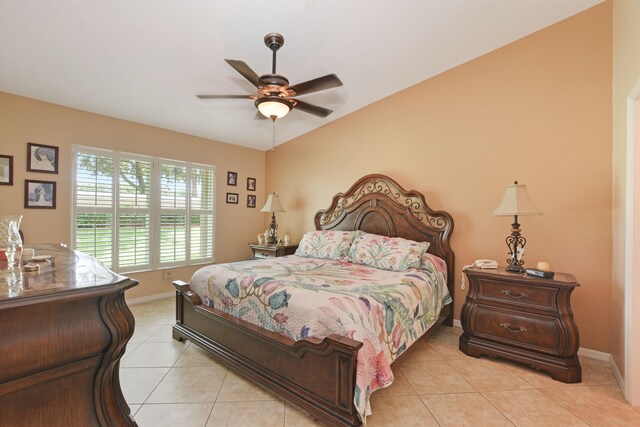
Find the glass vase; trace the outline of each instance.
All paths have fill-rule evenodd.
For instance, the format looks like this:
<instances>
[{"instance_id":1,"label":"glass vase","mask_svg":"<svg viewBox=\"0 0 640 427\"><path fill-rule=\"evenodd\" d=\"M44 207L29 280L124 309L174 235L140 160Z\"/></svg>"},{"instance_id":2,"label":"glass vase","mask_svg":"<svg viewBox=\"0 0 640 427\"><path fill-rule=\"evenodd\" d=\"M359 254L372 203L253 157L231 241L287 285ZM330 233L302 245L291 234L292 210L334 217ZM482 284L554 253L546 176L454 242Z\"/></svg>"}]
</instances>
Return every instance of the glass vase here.
<instances>
[{"instance_id":1,"label":"glass vase","mask_svg":"<svg viewBox=\"0 0 640 427\"><path fill-rule=\"evenodd\" d=\"M16 266L20 266L22 255L23 243L19 231L20 224L22 219L22 215L5 215L0 217L0 248L4 249L7 263L9 268Z\"/></svg>"}]
</instances>

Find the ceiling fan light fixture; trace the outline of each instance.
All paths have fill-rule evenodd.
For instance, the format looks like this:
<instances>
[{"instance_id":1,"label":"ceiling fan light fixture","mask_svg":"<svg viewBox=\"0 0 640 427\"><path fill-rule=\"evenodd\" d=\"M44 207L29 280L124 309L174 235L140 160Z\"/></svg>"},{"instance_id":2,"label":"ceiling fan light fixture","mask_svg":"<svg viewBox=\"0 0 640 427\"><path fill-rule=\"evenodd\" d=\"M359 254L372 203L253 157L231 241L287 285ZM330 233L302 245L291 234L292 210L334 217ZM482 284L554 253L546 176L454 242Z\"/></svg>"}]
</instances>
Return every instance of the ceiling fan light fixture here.
<instances>
[{"instance_id":1,"label":"ceiling fan light fixture","mask_svg":"<svg viewBox=\"0 0 640 427\"><path fill-rule=\"evenodd\" d=\"M258 109L265 117L270 118L274 120L279 119L287 115L292 108L292 104L286 100L276 97L269 97L256 100L255 104Z\"/></svg>"}]
</instances>

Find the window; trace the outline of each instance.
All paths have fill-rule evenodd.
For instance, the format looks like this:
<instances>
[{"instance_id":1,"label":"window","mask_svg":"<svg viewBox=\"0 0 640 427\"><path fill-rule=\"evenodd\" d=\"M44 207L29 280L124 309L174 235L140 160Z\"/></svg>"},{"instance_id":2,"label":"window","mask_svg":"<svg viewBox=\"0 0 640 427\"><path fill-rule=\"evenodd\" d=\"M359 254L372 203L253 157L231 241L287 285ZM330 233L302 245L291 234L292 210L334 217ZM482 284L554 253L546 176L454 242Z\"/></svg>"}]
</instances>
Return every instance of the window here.
<instances>
[{"instance_id":1,"label":"window","mask_svg":"<svg viewBox=\"0 0 640 427\"><path fill-rule=\"evenodd\" d=\"M128 272L213 262L215 171L214 167L144 156L74 146L74 185L73 248L93 256L115 271Z\"/></svg>"}]
</instances>

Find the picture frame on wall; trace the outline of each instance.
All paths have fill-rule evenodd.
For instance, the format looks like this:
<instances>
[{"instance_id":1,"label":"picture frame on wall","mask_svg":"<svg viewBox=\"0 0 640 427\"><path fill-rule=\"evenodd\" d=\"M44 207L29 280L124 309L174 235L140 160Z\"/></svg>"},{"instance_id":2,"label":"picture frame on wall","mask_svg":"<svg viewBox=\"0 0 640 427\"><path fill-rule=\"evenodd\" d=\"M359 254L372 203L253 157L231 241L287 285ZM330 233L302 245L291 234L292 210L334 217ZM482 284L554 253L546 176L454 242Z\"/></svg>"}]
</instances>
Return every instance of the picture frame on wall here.
<instances>
[{"instance_id":1,"label":"picture frame on wall","mask_svg":"<svg viewBox=\"0 0 640 427\"><path fill-rule=\"evenodd\" d=\"M231 204L238 204L239 200L239 196L238 193L226 193L226 203Z\"/></svg>"},{"instance_id":2,"label":"picture frame on wall","mask_svg":"<svg viewBox=\"0 0 640 427\"><path fill-rule=\"evenodd\" d=\"M27 143L27 171L32 172L58 174L58 166L59 148L55 146L31 143Z\"/></svg>"},{"instance_id":3,"label":"picture frame on wall","mask_svg":"<svg viewBox=\"0 0 640 427\"><path fill-rule=\"evenodd\" d=\"M9 185L9 186L13 185L13 156L5 155L0 155L0 185Z\"/></svg>"},{"instance_id":4,"label":"picture frame on wall","mask_svg":"<svg viewBox=\"0 0 640 427\"><path fill-rule=\"evenodd\" d=\"M227 174L227 185L232 186L237 186L237 175L239 175L235 172L228 171Z\"/></svg>"},{"instance_id":5,"label":"picture frame on wall","mask_svg":"<svg viewBox=\"0 0 640 427\"><path fill-rule=\"evenodd\" d=\"M254 178L249 178L251 177L247 178L247 190L250 191L256 191L256 179Z\"/></svg>"},{"instance_id":6,"label":"picture frame on wall","mask_svg":"<svg viewBox=\"0 0 640 427\"><path fill-rule=\"evenodd\" d=\"M255 208L256 206L256 195L247 195L247 207L250 208Z\"/></svg>"},{"instance_id":7,"label":"picture frame on wall","mask_svg":"<svg viewBox=\"0 0 640 427\"><path fill-rule=\"evenodd\" d=\"M55 209L56 207L56 182L51 181L31 180L25 180L24 208Z\"/></svg>"}]
</instances>

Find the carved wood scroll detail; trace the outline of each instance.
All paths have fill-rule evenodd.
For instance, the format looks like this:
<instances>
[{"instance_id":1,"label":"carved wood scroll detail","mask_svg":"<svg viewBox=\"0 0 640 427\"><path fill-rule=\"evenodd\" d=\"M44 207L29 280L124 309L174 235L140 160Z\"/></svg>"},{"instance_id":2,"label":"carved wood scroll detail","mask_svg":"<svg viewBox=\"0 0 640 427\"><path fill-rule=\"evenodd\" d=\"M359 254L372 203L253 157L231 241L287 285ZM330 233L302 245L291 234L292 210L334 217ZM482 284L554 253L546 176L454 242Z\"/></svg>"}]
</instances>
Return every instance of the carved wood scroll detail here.
<instances>
[{"instance_id":1,"label":"carved wood scroll detail","mask_svg":"<svg viewBox=\"0 0 640 427\"><path fill-rule=\"evenodd\" d=\"M393 201L400 207L404 208L417 220L425 225L438 230L445 230L448 225L447 219L441 215L435 214L427 207L422 195L417 194L413 194L404 190L394 181L389 178L378 175L372 175L362 179L345 194L340 194L336 196L334 209L330 209L320 215L319 221L320 225L326 225L338 219L343 215L345 211L354 206L362 199L371 194L381 194L386 195L389 201Z\"/></svg>"}]
</instances>

